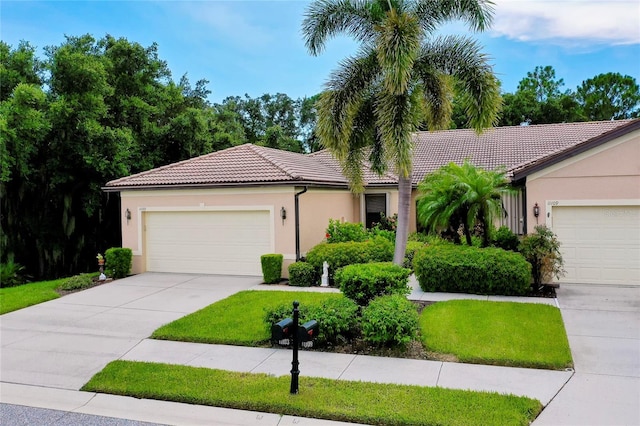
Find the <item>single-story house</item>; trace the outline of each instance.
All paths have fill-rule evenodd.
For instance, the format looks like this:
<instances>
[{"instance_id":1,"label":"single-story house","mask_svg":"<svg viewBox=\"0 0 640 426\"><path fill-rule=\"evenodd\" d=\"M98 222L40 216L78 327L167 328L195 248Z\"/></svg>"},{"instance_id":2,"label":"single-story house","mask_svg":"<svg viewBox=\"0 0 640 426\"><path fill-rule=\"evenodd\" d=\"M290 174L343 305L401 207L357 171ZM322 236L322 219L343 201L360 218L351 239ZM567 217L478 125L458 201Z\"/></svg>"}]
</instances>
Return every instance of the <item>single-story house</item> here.
<instances>
[{"instance_id":1,"label":"single-story house","mask_svg":"<svg viewBox=\"0 0 640 426\"><path fill-rule=\"evenodd\" d=\"M364 195L353 196L339 166L327 150L309 154L301 154L245 144L108 182L104 191L119 192L121 198L123 246L134 250L133 273L144 271L260 275L260 254L281 253L285 257L284 276L288 265L324 239L329 219L370 224L382 213L393 215L397 208L397 178L391 173L382 176L366 171ZM518 234L531 232L536 224L547 224L560 238L567 274L560 282L640 285L640 124L639 120L629 120L503 127L490 129L479 135L467 129L415 133L413 186L415 202L417 184L429 173L449 162L461 163L466 159L483 168L505 167L513 184L520 189L519 194L503 201L508 215L502 222ZM410 231L417 228L415 208L411 208Z\"/></svg>"}]
</instances>

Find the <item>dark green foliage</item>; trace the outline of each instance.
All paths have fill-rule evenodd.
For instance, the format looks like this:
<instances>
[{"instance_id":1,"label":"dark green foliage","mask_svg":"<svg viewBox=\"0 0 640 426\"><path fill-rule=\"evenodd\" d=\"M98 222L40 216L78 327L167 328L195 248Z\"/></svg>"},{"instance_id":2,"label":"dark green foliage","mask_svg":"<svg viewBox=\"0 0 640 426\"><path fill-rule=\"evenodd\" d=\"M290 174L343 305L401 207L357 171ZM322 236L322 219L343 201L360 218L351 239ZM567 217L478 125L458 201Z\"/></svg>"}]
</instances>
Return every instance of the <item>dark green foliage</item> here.
<instances>
[{"instance_id":1,"label":"dark green foliage","mask_svg":"<svg viewBox=\"0 0 640 426\"><path fill-rule=\"evenodd\" d=\"M93 285L93 280L90 274L82 274L74 276L69 278L62 283L59 288L60 290L69 291L82 289L87 288Z\"/></svg>"},{"instance_id":2,"label":"dark green foliage","mask_svg":"<svg viewBox=\"0 0 640 426\"><path fill-rule=\"evenodd\" d=\"M378 237L364 242L347 242L330 244L326 243L322 243L312 248L307 254L307 262L314 266L320 275L321 274L323 261L327 261L329 268L329 279L330 283L334 283L334 275L337 269L350 264L376 262L387 262L393 260L393 244L386 239Z\"/></svg>"},{"instance_id":3,"label":"dark green foliage","mask_svg":"<svg viewBox=\"0 0 640 426\"><path fill-rule=\"evenodd\" d=\"M405 255L405 259L403 265L404 268L413 269L413 261L415 254L415 252L425 246L425 243L417 241L408 241L406 250Z\"/></svg>"},{"instance_id":4,"label":"dark green foliage","mask_svg":"<svg viewBox=\"0 0 640 426\"><path fill-rule=\"evenodd\" d=\"M427 246L417 252L414 258L414 269L421 288L425 291L434 292L458 292L476 294L514 295L523 295L527 293L530 287L531 275L531 267L521 254L494 248L478 248L449 244L447 245Z\"/></svg>"},{"instance_id":5,"label":"dark green foliage","mask_svg":"<svg viewBox=\"0 0 640 426\"><path fill-rule=\"evenodd\" d=\"M315 268L310 264L306 262L296 262L289 265L288 269L289 275L289 284L293 286L307 287L309 286L318 285L319 277Z\"/></svg>"},{"instance_id":6,"label":"dark green foliage","mask_svg":"<svg viewBox=\"0 0 640 426\"><path fill-rule=\"evenodd\" d=\"M362 334L365 341L381 346L386 346L405 345L415 338L418 328L418 314L414 304L401 295L389 295L374 299L368 306L364 308L362 315Z\"/></svg>"},{"instance_id":7,"label":"dark green foliage","mask_svg":"<svg viewBox=\"0 0 640 426\"><path fill-rule=\"evenodd\" d=\"M410 293L410 289L407 284L410 270L393 264L389 262L373 262L375 263L358 264L348 265L338 270L335 275L335 281L345 296L355 301L358 305L365 306L369 304L374 298L382 295L395 294L405 295Z\"/></svg>"},{"instance_id":8,"label":"dark green foliage","mask_svg":"<svg viewBox=\"0 0 640 426\"><path fill-rule=\"evenodd\" d=\"M395 232L397 227L397 223L398 217L397 213L391 216L386 216L382 211L380 214L380 221L376 223L374 227L378 229L387 231L391 231Z\"/></svg>"},{"instance_id":9,"label":"dark green foliage","mask_svg":"<svg viewBox=\"0 0 640 426\"><path fill-rule=\"evenodd\" d=\"M370 238L367 231L362 223L358 223L342 222L338 220L330 219L329 224L326 230L327 243L356 242L362 242Z\"/></svg>"},{"instance_id":10,"label":"dark green foliage","mask_svg":"<svg viewBox=\"0 0 640 426\"><path fill-rule=\"evenodd\" d=\"M264 282L268 284L278 283L280 281L283 262L283 254L266 254L261 256L261 264Z\"/></svg>"},{"instance_id":11,"label":"dark green foliage","mask_svg":"<svg viewBox=\"0 0 640 426\"><path fill-rule=\"evenodd\" d=\"M24 267L12 261L8 261L5 263L0 263L0 288L17 286L25 283L25 279L22 275L24 271Z\"/></svg>"},{"instance_id":12,"label":"dark green foliage","mask_svg":"<svg viewBox=\"0 0 640 426\"><path fill-rule=\"evenodd\" d=\"M492 245L496 247L504 249L504 250L517 251L520 241L517 235L511 231L507 226L502 226L497 230L496 230L492 237Z\"/></svg>"},{"instance_id":13,"label":"dark green foliage","mask_svg":"<svg viewBox=\"0 0 640 426\"><path fill-rule=\"evenodd\" d=\"M105 273L116 279L126 277L130 272L132 265L132 250L129 248L118 248L114 247L106 250L104 255L105 261Z\"/></svg>"},{"instance_id":14,"label":"dark green foliage","mask_svg":"<svg viewBox=\"0 0 640 426\"><path fill-rule=\"evenodd\" d=\"M318 321L319 327L319 334L316 341L320 345L328 343L334 344L353 336L357 334L358 330L358 305L350 299L342 297L329 299L319 304L309 304L301 305L299 309L299 322L301 324L312 319ZM265 311L265 322L270 332L272 325L286 318L292 318L292 305L289 303L274 307Z\"/></svg>"},{"instance_id":15,"label":"dark green foliage","mask_svg":"<svg viewBox=\"0 0 640 426\"><path fill-rule=\"evenodd\" d=\"M550 282L553 276L560 278L564 273L563 265L564 263L560 251L560 243L555 235L549 228L544 225L537 225L534 233L525 235L522 240L519 249L522 254L531 265L532 271L534 290L538 290L542 284Z\"/></svg>"}]
</instances>

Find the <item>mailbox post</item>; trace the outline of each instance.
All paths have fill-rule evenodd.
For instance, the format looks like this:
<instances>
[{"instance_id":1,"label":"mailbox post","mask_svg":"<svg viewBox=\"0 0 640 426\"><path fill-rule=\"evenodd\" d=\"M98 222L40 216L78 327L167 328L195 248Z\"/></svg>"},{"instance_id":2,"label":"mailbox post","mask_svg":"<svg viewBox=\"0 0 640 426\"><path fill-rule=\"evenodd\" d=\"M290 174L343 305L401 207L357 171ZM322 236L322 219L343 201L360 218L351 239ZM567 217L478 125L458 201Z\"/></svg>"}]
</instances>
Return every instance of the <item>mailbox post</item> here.
<instances>
[{"instance_id":1,"label":"mailbox post","mask_svg":"<svg viewBox=\"0 0 640 426\"><path fill-rule=\"evenodd\" d=\"M293 305L293 322L292 326L293 350L293 355L291 375L291 379L290 394L298 394L299 388L299 364L298 357L299 335L298 331L299 315L299 302L294 300Z\"/></svg>"}]
</instances>

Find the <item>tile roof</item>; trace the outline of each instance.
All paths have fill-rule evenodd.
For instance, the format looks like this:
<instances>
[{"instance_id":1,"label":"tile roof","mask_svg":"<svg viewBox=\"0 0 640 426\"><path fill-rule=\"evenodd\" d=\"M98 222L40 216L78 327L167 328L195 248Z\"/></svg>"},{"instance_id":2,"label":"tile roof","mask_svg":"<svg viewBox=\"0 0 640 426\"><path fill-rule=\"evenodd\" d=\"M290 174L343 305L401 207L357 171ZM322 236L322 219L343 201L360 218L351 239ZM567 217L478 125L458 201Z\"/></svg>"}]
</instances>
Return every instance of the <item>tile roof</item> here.
<instances>
[{"instance_id":1,"label":"tile roof","mask_svg":"<svg viewBox=\"0 0 640 426\"><path fill-rule=\"evenodd\" d=\"M431 132L419 132L414 137L415 143L413 183L418 183L427 174L450 162L461 163L467 159L476 166L492 170L503 165L511 173L516 170L554 154L572 149L579 145L630 123L635 120L587 122L518 126L492 128L478 135L472 130L465 129Z\"/></svg>"},{"instance_id":2,"label":"tile roof","mask_svg":"<svg viewBox=\"0 0 640 426\"><path fill-rule=\"evenodd\" d=\"M594 122L504 127L490 129L479 135L468 129L428 132L415 133L413 184L417 184L427 174L450 162L460 163L467 159L477 166L489 169L505 166L510 174L520 173L532 165L542 164L550 158L555 158L578 147L598 140L602 136L616 131L633 122L633 129L640 127L640 120L621 120ZM130 188L225 185L233 186L251 184L290 183L347 186L348 182L341 172L340 165L327 150L309 154L301 154L248 144L244 144L122 178L107 183L106 190ZM364 178L368 185L393 185L398 179L391 173L379 176L367 169Z\"/></svg>"}]
</instances>

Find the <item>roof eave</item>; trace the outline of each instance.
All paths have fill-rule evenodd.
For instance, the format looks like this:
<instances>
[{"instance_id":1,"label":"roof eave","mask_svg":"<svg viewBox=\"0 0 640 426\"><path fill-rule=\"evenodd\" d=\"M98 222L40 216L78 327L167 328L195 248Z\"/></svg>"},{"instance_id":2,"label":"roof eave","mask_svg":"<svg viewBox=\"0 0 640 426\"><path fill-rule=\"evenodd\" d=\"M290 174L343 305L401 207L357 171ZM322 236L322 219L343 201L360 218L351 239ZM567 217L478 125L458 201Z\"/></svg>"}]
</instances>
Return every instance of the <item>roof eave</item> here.
<instances>
[{"instance_id":1,"label":"roof eave","mask_svg":"<svg viewBox=\"0 0 640 426\"><path fill-rule=\"evenodd\" d=\"M625 125L616 128L586 141L573 146L557 153L544 158L522 167L520 170L512 170L514 181L522 179L530 175L560 162L578 155L603 144L618 138L633 131L640 129L640 118Z\"/></svg>"}]
</instances>

